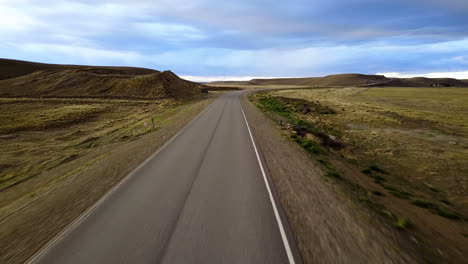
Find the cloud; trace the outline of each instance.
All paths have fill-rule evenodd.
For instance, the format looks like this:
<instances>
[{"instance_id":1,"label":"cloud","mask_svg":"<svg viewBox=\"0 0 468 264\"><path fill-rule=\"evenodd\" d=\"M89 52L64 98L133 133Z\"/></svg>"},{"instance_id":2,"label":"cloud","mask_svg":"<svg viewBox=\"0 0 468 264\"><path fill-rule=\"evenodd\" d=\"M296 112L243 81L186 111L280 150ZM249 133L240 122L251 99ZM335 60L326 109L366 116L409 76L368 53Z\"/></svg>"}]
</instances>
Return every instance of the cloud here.
<instances>
[{"instance_id":1,"label":"cloud","mask_svg":"<svg viewBox=\"0 0 468 264\"><path fill-rule=\"evenodd\" d=\"M137 52L132 51L112 50L102 48L64 45L58 44L36 43L26 43L17 45L15 47L19 53L24 54L23 59L28 59L30 57L38 56L37 54L45 54L57 58L57 60L47 61L51 63L68 64L76 64L76 63L92 65L130 65L137 66L146 60L146 56ZM39 55L38 61L42 61Z\"/></svg>"},{"instance_id":2,"label":"cloud","mask_svg":"<svg viewBox=\"0 0 468 264\"><path fill-rule=\"evenodd\" d=\"M294 0L275 3L265 0L216 1L212 0L141 0L137 1L123 0L94 1L90 0L41 1L27 0L0 0L0 57L4 57L60 63L80 63L106 65L130 65L172 70L183 75L218 76L308 76L347 72L453 72L467 70L468 39L467 0L417 0L411 1L395 0L391 1L363 0Z\"/></svg>"}]
</instances>

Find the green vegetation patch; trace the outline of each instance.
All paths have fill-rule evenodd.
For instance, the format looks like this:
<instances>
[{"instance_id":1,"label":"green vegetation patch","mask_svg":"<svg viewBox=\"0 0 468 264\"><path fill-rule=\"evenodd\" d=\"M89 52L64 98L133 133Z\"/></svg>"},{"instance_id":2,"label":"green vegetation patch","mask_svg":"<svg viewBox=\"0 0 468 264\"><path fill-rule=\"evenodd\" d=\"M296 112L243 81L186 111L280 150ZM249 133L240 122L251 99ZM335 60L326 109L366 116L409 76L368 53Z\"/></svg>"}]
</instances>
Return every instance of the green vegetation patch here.
<instances>
[{"instance_id":1,"label":"green vegetation patch","mask_svg":"<svg viewBox=\"0 0 468 264\"><path fill-rule=\"evenodd\" d=\"M317 154L317 155L321 154L325 154L326 152L323 148L319 146L316 142L310 139L304 138L295 133L291 133L290 135L290 139L295 142L297 143L304 149L308 152L312 154Z\"/></svg>"},{"instance_id":2,"label":"green vegetation patch","mask_svg":"<svg viewBox=\"0 0 468 264\"><path fill-rule=\"evenodd\" d=\"M291 109L284 105L278 100L274 97L268 96L264 96L260 98L259 97L258 102L262 109L274 112L275 113L286 118L290 119L292 118L291 113L292 113Z\"/></svg>"},{"instance_id":3,"label":"green vegetation patch","mask_svg":"<svg viewBox=\"0 0 468 264\"><path fill-rule=\"evenodd\" d=\"M394 226L398 229L404 230L405 229L406 229L411 226L411 223L407 220L402 218L398 218L397 221L394 222Z\"/></svg>"},{"instance_id":4,"label":"green vegetation patch","mask_svg":"<svg viewBox=\"0 0 468 264\"><path fill-rule=\"evenodd\" d=\"M414 205L430 210L432 213L437 214L443 217L456 220L460 220L462 217L457 213L452 211L448 211L441 208L437 205L428 201L424 200L417 199L410 202Z\"/></svg>"},{"instance_id":5,"label":"green vegetation patch","mask_svg":"<svg viewBox=\"0 0 468 264\"><path fill-rule=\"evenodd\" d=\"M414 196L410 193L399 189L395 187L390 185L384 184L383 187L387 190L393 195L396 197L403 199L409 199L413 197Z\"/></svg>"}]
</instances>

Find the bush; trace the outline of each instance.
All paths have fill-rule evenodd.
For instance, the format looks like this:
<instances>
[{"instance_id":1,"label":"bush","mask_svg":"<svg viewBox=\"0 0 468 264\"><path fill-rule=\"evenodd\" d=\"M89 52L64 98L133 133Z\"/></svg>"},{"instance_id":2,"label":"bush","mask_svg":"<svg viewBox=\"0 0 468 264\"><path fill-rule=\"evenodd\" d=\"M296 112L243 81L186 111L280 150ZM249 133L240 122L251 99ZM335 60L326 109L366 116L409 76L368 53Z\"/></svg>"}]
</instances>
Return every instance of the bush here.
<instances>
[{"instance_id":1,"label":"bush","mask_svg":"<svg viewBox=\"0 0 468 264\"><path fill-rule=\"evenodd\" d=\"M411 226L410 222L402 218L398 218L398 219L394 224L395 227L399 229L403 229L402 230L407 228Z\"/></svg>"},{"instance_id":2,"label":"bush","mask_svg":"<svg viewBox=\"0 0 468 264\"><path fill-rule=\"evenodd\" d=\"M371 167L370 165L370 169L377 172L384 174L388 174L388 172L382 169L375 165L372 165Z\"/></svg>"}]
</instances>

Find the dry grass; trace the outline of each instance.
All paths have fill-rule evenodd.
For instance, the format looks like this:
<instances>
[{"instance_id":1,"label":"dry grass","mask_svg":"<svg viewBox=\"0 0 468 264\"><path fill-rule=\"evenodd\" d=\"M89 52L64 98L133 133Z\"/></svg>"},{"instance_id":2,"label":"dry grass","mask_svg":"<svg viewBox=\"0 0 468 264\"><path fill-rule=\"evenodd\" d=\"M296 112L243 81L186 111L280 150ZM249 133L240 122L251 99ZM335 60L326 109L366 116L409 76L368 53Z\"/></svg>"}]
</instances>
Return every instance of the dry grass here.
<instances>
[{"instance_id":1,"label":"dry grass","mask_svg":"<svg viewBox=\"0 0 468 264\"><path fill-rule=\"evenodd\" d=\"M95 69L66 69L64 70L48 70L38 71L16 78L0 80L0 95L4 97L35 97L78 98L111 98L134 99L161 99L165 98L188 99L200 96L202 85L181 79L170 71L158 72L152 74L142 75L116 74L112 71L97 70Z\"/></svg>"},{"instance_id":2,"label":"dry grass","mask_svg":"<svg viewBox=\"0 0 468 264\"><path fill-rule=\"evenodd\" d=\"M286 113L289 121L293 115L293 124L299 124L307 129L306 140L313 140L326 149L329 154L327 158L315 157L321 163L326 162L335 168L341 175L340 182L351 182L351 186L361 186L368 194L366 200L376 201L390 211L396 227L413 229L415 235L426 243L442 259L461 260L466 239L463 235L468 228L465 222L468 216L468 127L468 89L458 88L319 88L315 89L296 89L272 91L265 94L274 98L278 105L268 110L276 112L280 110L278 120ZM304 100L334 110L335 114L323 114L312 111L300 112L289 106L284 98L290 98L302 105ZM315 134L322 134L340 143L341 148L332 148L320 137ZM299 134L302 128L293 126L291 132ZM406 225L397 219L409 220L413 225Z\"/></svg>"},{"instance_id":3,"label":"dry grass","mask_svg":"<svg viewBox=\"0 0 468 264\"><path fill-rule=\"evenodd\" d=\"M318 101L336 110L337 114L325 117L307 115L306 119L325 130L332 132L352 149L352 153L344 150L342 154L351 160L359 161L364 164L382 164L386 169L399 176L431 195L434 189L443 190L449 200L452 200L466 209L468 205L468 185L466 176L468 172L468 89L458 88L374 88L370 89L356 88L346 88L342 89L321 89L277 91L274 95ZM434 186L432 189L424 186Z\"/></svg>"},{"instance_id":4,"label":"dry grass","mask_svg":"<svg viewBox=\"0 0 468 264\"><path fill-rule=\"evenodd\" d=\"M302 98L313 101L318 101L336 110L338 114L324 118L319 116L307 116L307 120L328 131L335 130L335 136L337 136L353 149L352 153L344 151L343 155L353 160L359 160L365 163L376 163L383 164L387 168L417 186L433 186L446 192L449 199L454 201L466 208L468 204L468 184L465 176L468 172L468 89L456 88L374 88L365 90L361 88L293 90L275 92L274 94L294 98ZM430 188L420 187L431 192Z\"/></svg>"},{"instance_id":5,"label":"dry grass","mask_svg":"<svg viewBox=\"0 0 468 264\"><path fill-rule=\"evenodd\" d=\"M0 190L5 190L44 171L69 162L85 154L96 147L111 143L130 140L149 131L152 125L151 118L155 120L157 126L160 127L164 122L163 116L184 106L172 100L144 101L109 100L45 99L0 99L0 142L2 146L0 170ZM144 121L148 124L147 128L143 126Z\"/></svg>"},{"instance_id":6,"label":"dry grass","mask_svg":"<svg viewBox=\"0 0 468 264\"><path fill-rule=\"evenodd\" d=\"M166 142L210 103L214 96L207 96L202 99L182 102L174 100L120 100L96 99L0 99L0 108L9 110L0 112L1 125L9 129L0 133L0 144L2 144L0 175L1 179L0 204L0 244L4 245L0 250L0 263L22 263L70 223L149 156ZM156 128L152 129L151 119L155 120ZM60 122L67 117L69 122ZM12 122L20 127L11 126ZM7 116L10 121L5 122ZM144 122L148 124L145 129ZM17 115L11 113L22 113Z\"/></svg>"},{"instance_id":7,"label":"dry grass","mask_svg":"<svg viewBox=\"0 0 468 264\"><path fill-rule=\"evenodd\" d=\"M45 70L75 70L80 69L91 70L95 72L101 72L117 74L142 75L156 73L159 71L145 68L131 67L120 67L98 66L63 65L53 64L38 63L25 61L6 59L0 59L0 80L19 77L32 73L36 71Z\"/></svg>"}]
</instances>

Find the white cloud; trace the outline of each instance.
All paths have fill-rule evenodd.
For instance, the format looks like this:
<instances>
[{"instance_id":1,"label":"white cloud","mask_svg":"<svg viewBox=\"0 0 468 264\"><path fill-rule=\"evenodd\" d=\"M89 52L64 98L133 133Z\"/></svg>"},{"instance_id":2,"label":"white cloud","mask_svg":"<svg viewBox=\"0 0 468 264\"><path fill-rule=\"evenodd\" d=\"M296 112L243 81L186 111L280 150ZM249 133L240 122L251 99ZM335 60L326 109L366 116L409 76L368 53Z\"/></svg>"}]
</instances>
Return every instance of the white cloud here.
<instances>
[{"instance_id":1,"label":"white cloud","mask_svg":"<svg viewBox=\"0 0 468 264\"><path fill-rule=\"evenodd\" d=\"M454 57L453 57L449 60L451 60L458 63L468 63L468 56L456 56Z\"/></svg>"},{"instance_id":2,"label":"white cloud","mask_svg":"<svg viewBox=\"0 0 468 264\"><path fill-rule=\"evenodd\" d=\"M30 30L30 28L36 25L40 24L40 21L26 13L22 12L18 9L7 6L0 5L0 32L3 34L9 33L11 34Z\"/></svg>"},{"instance_id":3,"label":"white cloud","mask_svg":"<svg viewBox=\"0 0 468 264\"><path fill-rule=\"evenodd\" d=\"M101 65L105 64L112 65L119 64L134 65L138 65L147 59L145 56L137 52L131 51L113 50L100 48L96 47L76 46L56 44L40 43L26 43L15 46L22 54L48 54L49 57L60 58L61 62L55 62L58 63L71 63L73 64L77 62L88 64Z\"/></svg>"},{"instance_id":4,"label":"white cloud","mask_svg":"<svg viewBox=\"0 0 468 264\"><path fill-rule=\"evenodd\" d=\"M458 72L443 72L423 73L400 73L396 72L380 73L375 73L378 75L385 75L386 77L401 78L425 77L430 78L447 78L464 79L468 79L468 71L460 71Z\"/></svg>"}]
</instances>

